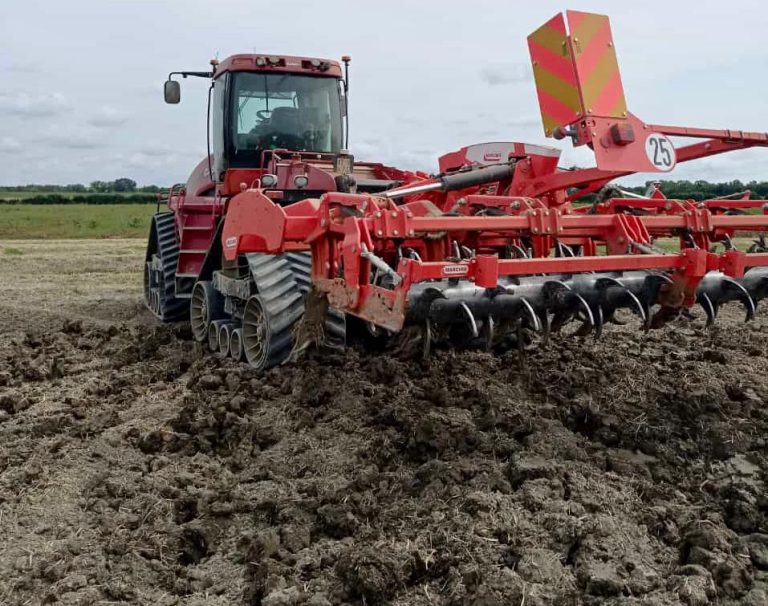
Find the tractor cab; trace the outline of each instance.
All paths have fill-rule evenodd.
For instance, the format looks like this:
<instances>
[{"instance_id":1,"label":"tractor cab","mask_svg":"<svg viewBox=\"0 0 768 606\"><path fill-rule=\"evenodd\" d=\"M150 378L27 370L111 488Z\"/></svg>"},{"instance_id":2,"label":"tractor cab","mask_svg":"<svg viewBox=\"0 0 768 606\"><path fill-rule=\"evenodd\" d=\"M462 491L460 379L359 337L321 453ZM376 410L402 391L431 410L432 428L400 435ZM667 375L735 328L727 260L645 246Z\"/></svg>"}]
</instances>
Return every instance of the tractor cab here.
<instances>
[{"instance_id":1,"label":"tractor cab","mask_svg":"<svg viewBox=\"0 0 768 606\"><path fill-rule=\"evenodd\" d=\"M211 72L174 72L184 77L191 75L212 77L210 96L209 152L212 156L211 174L213 182L220 182L228 169L263 169L271 150L280 149L296 152L339 153L343 146L346 86L339 63L323 59L281 56L234 55L219 63L213 60ZM166 84L166 102L177 104L180 98L178 83L170 78Z\"/></svg>"}]
</instances>

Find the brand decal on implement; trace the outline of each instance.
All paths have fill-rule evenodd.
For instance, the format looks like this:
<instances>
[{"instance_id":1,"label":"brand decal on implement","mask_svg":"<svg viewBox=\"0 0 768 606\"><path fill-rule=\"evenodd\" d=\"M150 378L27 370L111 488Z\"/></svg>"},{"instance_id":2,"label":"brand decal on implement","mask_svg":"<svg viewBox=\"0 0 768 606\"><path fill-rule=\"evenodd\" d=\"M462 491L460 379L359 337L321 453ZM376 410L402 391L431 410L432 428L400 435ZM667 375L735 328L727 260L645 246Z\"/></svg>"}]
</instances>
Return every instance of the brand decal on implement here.
<instances>
[{"instance_id":1,"label":"brand decal on implement","mask_svg":"<svg viewBox=\"0 0 768 606\"><path fill-rule=\"evenodd\" d=\"M229 237L225 242L225 246L228 248L232 248L236 246L237 242L237 238L235 237Z\"/></svg>"},{"instance_id":2,"label":"brand decal on implement","mask_svg":"<svg viewBox=\"0 0 768 606\"><path fill-rule=\"evenodd\" d=\"M462 264L460 265L452 265L444 266L442 271L443 275L450 276L466 275L468 273L469 269L467 265Z\"/></svg>"}]
</instances>

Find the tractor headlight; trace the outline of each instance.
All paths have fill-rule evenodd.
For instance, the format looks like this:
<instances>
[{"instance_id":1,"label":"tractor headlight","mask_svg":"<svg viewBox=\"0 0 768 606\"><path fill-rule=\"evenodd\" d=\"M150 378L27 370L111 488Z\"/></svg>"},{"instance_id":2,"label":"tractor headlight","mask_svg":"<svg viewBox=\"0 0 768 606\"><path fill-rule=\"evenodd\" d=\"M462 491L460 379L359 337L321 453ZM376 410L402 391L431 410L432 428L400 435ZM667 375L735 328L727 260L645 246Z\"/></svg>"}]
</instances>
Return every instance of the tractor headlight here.
<instances>
[{"instance_id":1,"label":"tractor headlight","mask_svg":"<svg viewBox=\"0 0 768 606\"><path fill-rule=\"evenodd\" d=\"M298 189L302 189L308 185L308 177L305 175L298 175L294 177L294 184Z\"/></svg>"},{"instance_id":2,"label":"tractor headlight","mask_svg":"<svg viewBox=\"0 0 768 606\"><path fill-rule=\"evenodd\" d=\"M277 182L277 176L273 174L264 174L261 178L261 187L266 188L275 186Z\"/></svg>"}]
</instances>

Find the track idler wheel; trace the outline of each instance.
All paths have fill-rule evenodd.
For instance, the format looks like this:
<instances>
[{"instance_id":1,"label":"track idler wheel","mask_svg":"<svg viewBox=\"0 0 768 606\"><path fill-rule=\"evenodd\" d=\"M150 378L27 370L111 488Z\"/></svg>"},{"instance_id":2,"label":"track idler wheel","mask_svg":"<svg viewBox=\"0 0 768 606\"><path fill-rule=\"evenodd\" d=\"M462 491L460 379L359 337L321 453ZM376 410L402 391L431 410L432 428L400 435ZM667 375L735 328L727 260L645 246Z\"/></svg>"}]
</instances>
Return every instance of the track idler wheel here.
<instances>
[{"instance_id":1,"label":"track idler wheel","mask_svg":"<svg viewBox=\"0 0 768 606\"><path fill-rule=\"evenodd\" d=\"M224 315L223 303L223 299L220 294L216 291L210 281L199 281L194 285L190 305L190 321L193 337L199 342L205 342L208 338L209 325L212 321L222 319Z\"/></svg>"}]
</instances>

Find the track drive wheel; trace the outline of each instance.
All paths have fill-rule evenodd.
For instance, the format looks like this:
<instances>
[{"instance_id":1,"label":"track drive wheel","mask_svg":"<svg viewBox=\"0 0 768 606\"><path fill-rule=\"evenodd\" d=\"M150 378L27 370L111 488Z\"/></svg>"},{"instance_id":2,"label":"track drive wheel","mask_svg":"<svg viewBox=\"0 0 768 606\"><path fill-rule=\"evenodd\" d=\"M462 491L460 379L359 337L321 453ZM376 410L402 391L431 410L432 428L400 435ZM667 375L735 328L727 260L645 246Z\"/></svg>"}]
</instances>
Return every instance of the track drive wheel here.
<instances>
[{"instance_id":1,"label":"track drive wheel","mask_svg":"<svg viewBox=\"0 0 768 606\"><path fill-rule=\"evenodd\" d=\"M198 281L193 288L190 306L190 320L193 337L199 342L203 342L207 341L209 332L209 326L212 321L224 318L223 298L216 291L210 281Z\"/></svg>"},{"instance_id":2,"label":"track drive wheel","mask_svg":"<svg viewBox=\"0 0 768 606\"><path fill-rule=\"evenodd\" d=\"M153 217L150 229L144 267L144 296L146 305L158 319L165 322L178 321L184 319L188 312L188 300L175 297L175 277L179 251L175 231L175 221L173 213L158 213Z\"/></svg>"},{"instance_id":3,"label":"track drive wheel","mask_svg":"<svg viewBox=\"0 0 768 606\"><path fill-rule=\"evenodd\" d=\"M250 365L260 370L265 370L283 362L289 357L293 344L293 339L292 335L293 323L280 318L279 314L270 313L270 307L260 295L253 295L248 299L244 311L242 329L242 345L245 357Z\"/></svg>"}]
</instances>

